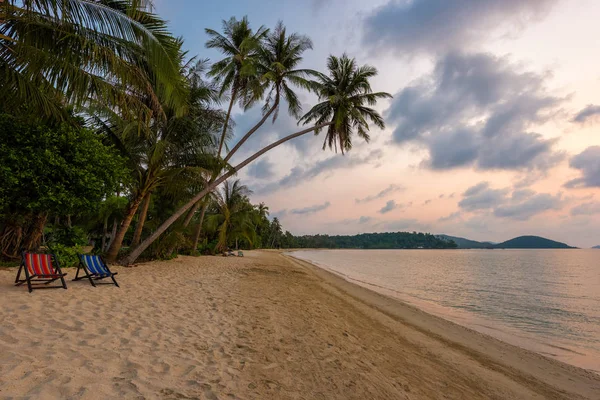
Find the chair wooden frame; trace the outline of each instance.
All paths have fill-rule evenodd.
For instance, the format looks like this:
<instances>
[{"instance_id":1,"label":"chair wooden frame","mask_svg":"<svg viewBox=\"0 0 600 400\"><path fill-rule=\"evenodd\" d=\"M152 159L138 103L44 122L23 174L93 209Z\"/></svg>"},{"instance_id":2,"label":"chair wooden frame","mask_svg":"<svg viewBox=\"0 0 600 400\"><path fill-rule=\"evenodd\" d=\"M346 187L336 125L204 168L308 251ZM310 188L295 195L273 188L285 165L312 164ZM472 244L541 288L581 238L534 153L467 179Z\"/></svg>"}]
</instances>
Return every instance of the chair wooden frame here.
<instances>
[{"instance_id":1,"label":"chair wooden frame","mask_svg":"<svg viewBox=\"0 0 600 400\"><path fill-rule=\"evenodd\" d=\"M27 282L28 289L30 294L35 289L49 289L60 288L67 289L66 282L64 278L67 274L62 272L56 256L53 254L48 254L30 253L23 251L22 254L22 259L15 282L15 286L19 286ZM27 264L33 261L33 257L38 257L38 261L42 262L43 259L50 261L50 265L38 265L38 269L33 265L29 265ZM61 286L47 286L51 283L58 280L62 282ZM24 273L25 278L21 280L21 274ZM36 270L38 270L44 273L37 273Z\"/></svg>"},{"instance_id":2,"label":"chair wooden frame","mask_svg":"<svg viewBox=\"0 0 600 400\"><path fill-rule=\"evenodd\" d=\"M88 279L91 285L95 287L98 284L114 284L117 288L119 286L115 278L116 273L111 272L108 266L104 260L101 256L90 256L82 254L78 255L79 261L79 266L78 264L76 275L73 281L76 281L84 279ZM107 273L92 272L86 263L83 257L94 257L101 262L101 269L105 269ZM113 282L98 282L102 280L107 278L111 278ZM86 274L79 276L79 274L82 269Z\"/></svg>"}]
</instances>

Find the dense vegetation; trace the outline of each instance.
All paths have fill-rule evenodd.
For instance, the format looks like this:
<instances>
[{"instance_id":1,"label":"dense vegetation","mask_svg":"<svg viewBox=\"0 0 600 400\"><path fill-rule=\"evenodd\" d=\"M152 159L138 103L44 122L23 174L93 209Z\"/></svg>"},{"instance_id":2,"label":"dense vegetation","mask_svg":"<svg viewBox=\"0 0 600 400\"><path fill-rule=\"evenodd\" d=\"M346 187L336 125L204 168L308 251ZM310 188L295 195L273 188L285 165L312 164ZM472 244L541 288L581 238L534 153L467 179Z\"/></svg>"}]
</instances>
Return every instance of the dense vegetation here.
<instances>
[{"instance_id":1,"label":"dense vegetation","mask_svg":"<svg viewBox=\"0 0 600 400\"><path fill-rule=\"evenodd\" d=\"M319 235L292 237L292 243L285 242L286 246L299 248L358 249L449 249L458 247L452 240L445 240L437 237L431 234L402 232L397 232L393 233L368 233L351 236L337 236Z\"/></svg>"},{"instance_id":2,"label":"dense vegetation","mask_svg":"<svg viewBox=\"0 0 600 400\"><path fill-rule=\"evenodd\" d=\"M21 249L38 250L45 245L71 262L84 245L92 246L95 253L103 253L109 261L135 262L139 258L168 258L180 253L191 254L220 252L228 248L291 247L293 235L283 232L278 219L268 220L268 209L264 204L252 205L248 197L251 191L234 178L237 172L270 150L290 140L309 133L324 134L324 148L350 150L355 136L368 141L370 124L383 129L383 118L373 108L378 101L391 95L372 91L370 81L378 71L345 55L328 57L326 74L301 67L304 53L312 48L312 41L304 35L289 32L281 22L271 30L265 27L253 29L247 18L224 20L221 32L209 28L207 47L220 51L222 58L214 62L186 54L183 39L172 36L164 20L152 12L151 3L144 0L0 0L0 243L1 258L17 260ZM229 163L234 155L264 124L275 120L283 107L302 127L298 132L284 132L281 138L236 164ZM253 107L262 107L262 116L248 132L236 132L231 116L234 106L243 112ZM302 109L297 90L314 92L317 102L307 112Z\"/></svg>"},{"instance_id":3,"label":"dense vegetation","mask_svg":"<svg viewBox=\"0 0 600 400\"><path fill-rule=\"evenodd\" d=\"M494 244L490 242L481 242L464 238L446 235L435 235L438 237L445 240L451 240L456 243L458 248L475 249L486 249L493 248Z\"/></svg>"}]
</instances>

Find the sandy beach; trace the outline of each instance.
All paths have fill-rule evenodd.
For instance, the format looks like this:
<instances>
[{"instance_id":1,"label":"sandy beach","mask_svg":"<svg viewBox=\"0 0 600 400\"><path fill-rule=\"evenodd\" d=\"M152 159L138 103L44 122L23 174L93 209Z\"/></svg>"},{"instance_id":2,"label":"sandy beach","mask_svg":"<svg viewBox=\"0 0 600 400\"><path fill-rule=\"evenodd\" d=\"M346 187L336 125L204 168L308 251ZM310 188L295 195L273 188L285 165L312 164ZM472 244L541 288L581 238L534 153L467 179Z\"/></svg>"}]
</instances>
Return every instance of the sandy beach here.
<instances>
[{"instance_id":1,"label":"sandy beach","mask_svg":"<svg viewBox=\"0 0 600 400\"><path fill-rule=\"evenodd\" d=\"M600 376L518 348L425 313L403 303L361 288L325 271L275 252L247 252L245 258L201 257L180 257L176 260L143 264L131 268L115 267L121 287L105 286L93 288L86 281L68 282L68 290L40 290L28 295L26 288L13 286L16 269L0 269L0 398L71 398L94 399L120 398L201 399L600 399ZM68 279L76 274L70 269Z\"/></svg>"}]
</instances>

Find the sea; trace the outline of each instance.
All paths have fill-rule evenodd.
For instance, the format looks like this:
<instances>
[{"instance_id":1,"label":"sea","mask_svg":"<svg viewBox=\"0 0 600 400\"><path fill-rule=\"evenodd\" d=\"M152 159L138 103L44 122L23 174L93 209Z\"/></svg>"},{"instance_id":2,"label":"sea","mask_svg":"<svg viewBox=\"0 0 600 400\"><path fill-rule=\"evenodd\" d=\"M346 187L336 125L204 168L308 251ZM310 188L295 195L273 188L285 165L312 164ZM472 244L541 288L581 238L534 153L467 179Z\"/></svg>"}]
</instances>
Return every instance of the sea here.
<instances>
[{"instance_id":1,"label":"sea","mask_svg":"<svg viewBox=\"0 0 600 400\"><path fill-rule=\"evenodd\" d=\"M315 250L295 251L290 255L310 262L357 284L408 303L430 313L512 344L600 374L600 250L567 249L549 250Z\"/></svg>"}]
</instances>

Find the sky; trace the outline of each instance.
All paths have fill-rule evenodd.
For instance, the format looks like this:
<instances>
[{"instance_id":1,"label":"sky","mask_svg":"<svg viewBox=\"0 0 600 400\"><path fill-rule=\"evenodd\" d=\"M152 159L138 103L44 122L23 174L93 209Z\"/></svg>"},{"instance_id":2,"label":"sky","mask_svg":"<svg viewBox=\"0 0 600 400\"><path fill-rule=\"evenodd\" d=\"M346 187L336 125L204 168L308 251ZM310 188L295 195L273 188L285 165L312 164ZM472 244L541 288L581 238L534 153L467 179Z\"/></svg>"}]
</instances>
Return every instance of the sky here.
<instances>
[{"instance_id":1,"label":"sky","mask_svg":"<svg viewBox=\"0 0 600 400\"><path fill-rule=\"evenodd\" d=\"M322 149L323 137L310 134L271 151L236 176L253 191L252 202L265 202L271 211L292 234L350 234L391 231L422 231L498 242L522 235L539 235L580 247L600 246L600 55L598 49L600 2L593 0L350 0L249 0L241 1L155 0L156 11L168 20L173 33L183 37L189 54L218 61L222 55L205 47L205 28L220 29L222 20L247 15L253 27L273 27L281 19L288 29L311 37L315 48L305 54L302 67L325 71L327 56L346 54L377 68L380 74L372 81L373 90L389 92L394 97L376 105L386 122L384 131L373 126L369 143L354 139L354 148L345 155ZM265 124L233 159L239 161L275 139L301 130L283 107L275 124ZM236 138L261 118L260 106L245 112L234 109ZM304 111L308 111L318 99L300 90Z\"/></svg>"}]
</instances>

